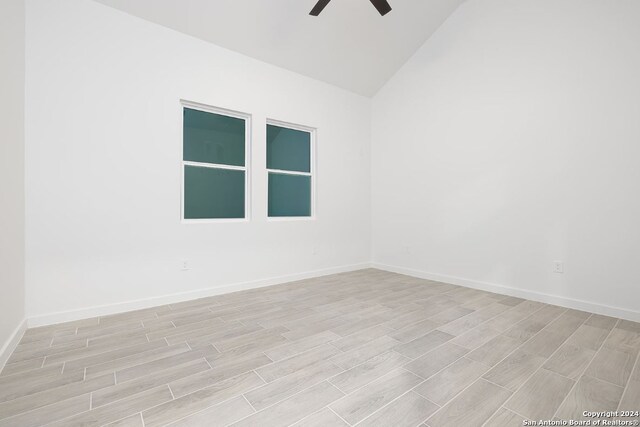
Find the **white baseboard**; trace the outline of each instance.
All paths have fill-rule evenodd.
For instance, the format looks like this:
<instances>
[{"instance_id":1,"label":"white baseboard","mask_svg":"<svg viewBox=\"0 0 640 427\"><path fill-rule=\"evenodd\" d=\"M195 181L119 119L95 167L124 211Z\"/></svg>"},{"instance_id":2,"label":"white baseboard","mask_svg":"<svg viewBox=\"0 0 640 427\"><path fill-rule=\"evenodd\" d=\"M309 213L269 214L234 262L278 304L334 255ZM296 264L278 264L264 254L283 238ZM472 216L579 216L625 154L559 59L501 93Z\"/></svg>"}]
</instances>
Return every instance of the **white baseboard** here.
<instances>
[{"instance_id":1,"label":"white baseboard","mask_svg":"<svg viewBox=\"0 0 640 427\"><path fill-rule=\"evenodd\" d=\"M462 286L531 300L599 314L609 316L640 322L640 312L596 303L577 299L569 298L527 290L513 288L508 286L485 282L464 278L433 273L402 267L388 265L374 262L371 267L378 269L410 276Z\"/></svg>"},{"instance_id":2,"label":"white baseboard","mask_svg":"<svg viewBox=\"0 0 640 427\"><path fill-rule=\"evenodd\" d=\"M106 305L90 307L82 309L59 312L29 317L28 322L29 327L42 326L83 319L120 313L162 305L176 303L200 298L267 286L328 275L358 270L371 267L371 263L361 263L324 269L251 281L186 292Z\"/></svg>"},{"instance_id":3,"label":"white baseboard","mask_svg":"<svg viewBox=\"0 0 640 427\"><path fill-rule=\"evenodd\" d=\"M391 272L492 292L590 312L635 321L640 321L640 312L574 299L527 290L518 289L506 286L464 278L433 273L402 267L373 262L356 264L275 277L168 295L62 312L53 313L31 317L17 328L12 339L8 341L0 351L0 368L5 362L19 341L26 327L35 327L119 313L162 305L169 304L244 290L269 286L294 281L369 268L374 268Z\"/></svg>"},{"instance_id":4,"label":"white baseboard","mask_svg":"<svg viewBox=\"0 0 640 427\"><path fill-rule=\"evenodd\" d=\"M0 349L0 372L3 370L10 356L16 348L22 337L27 328L27 321L25 318L17 327L7 341L3 345Z\"/></svg>"}]
</instances>

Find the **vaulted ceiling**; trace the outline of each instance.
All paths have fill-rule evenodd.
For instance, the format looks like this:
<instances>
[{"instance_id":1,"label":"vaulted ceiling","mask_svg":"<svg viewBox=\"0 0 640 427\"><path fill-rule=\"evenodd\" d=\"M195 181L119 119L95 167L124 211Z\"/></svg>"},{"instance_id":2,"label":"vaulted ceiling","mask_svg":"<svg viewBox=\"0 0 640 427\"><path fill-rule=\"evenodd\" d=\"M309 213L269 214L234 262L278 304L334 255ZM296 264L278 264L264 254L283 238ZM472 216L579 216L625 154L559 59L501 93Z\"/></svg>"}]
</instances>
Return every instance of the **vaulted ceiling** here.
<instances>
[{"instance_id":1,"label":"vaulted ceiling","mask_svg":"<svg viewBox=\"0 0 640 427\"><path fill-rule=\"evenodd\" d=\"M94 0L128 13L252 57L366 96L373 96L385 83L437 29L464 0L389 0L393 10L382 18L368 0L332 0L318 18L308 15L317 0Z\"/></svg>"}]
</instances>

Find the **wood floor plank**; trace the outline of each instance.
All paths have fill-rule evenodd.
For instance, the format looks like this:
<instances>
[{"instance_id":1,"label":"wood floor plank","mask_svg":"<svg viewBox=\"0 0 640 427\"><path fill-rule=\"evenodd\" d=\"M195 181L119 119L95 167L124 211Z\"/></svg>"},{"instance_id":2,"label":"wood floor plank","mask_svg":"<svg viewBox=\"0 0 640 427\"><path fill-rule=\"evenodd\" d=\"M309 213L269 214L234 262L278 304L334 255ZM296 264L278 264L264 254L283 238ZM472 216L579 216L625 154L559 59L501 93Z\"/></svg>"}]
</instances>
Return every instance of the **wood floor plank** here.
<instances>
[{"instance_id":1,"label":"wood floor plank","mask_svg":"<svg viewBox=\"0 0 640 427\"><path fill-rule=\"evenodd\" d=\"M347 315L341 316L337 316L333 313L321 313L316 316L312 316L297 322L283 324L291 331L281 334L291 341L293 341L310 336L309 335L329 330L342 324L350 317Z\"/></svg>"},{"instance_id":2,"label":"wood floor plank","mask_svg":"<svg viewBox=\"0 0 640 427\"><path fill-rule=\"evenodd\" d=\"M56 403L38 408L30 411L21 413L11 417L0 419L0 427L36 427L51 423L61 419L70 417L74 415L90 409L90 394L86 394L69 399L60 401Z\"/></svg>"},{"instance_id":3,"label":"wood floor plank","mask_svg":"<svg viewBox=\"0 0 640 427\"><path fill-rule=\"evenodd\" d=\"M525 301L521 298L513 297L506 297L504 298L499 300L499 303L502 304L513 307Z\"/></svg>"},{"instance_id":4,"label":"wood floor plank","mask_svg":"<svg viewBox=\"0 0 640 427\"><path fill-rule=\"evenodd\" d=\"M371 341L384 336L393 331L391 328L383 325L377 325L345 337L339 337L331 343L342 352L346 352L362 346L370 342Z\"/></svg>"},{"instance_id":5,"label":"wood floor plank","mask_svg":"<svg viewBox=\"0 0 640 427\"><path fill-rule=\"evenodd\" d=\"M166 313L159 317L160 320L170 320L176 327L180 327L186 325L219 318L223 315L238 311L235 309L229 309L219 312L214 313L207 309L200 311L191 311L184 313L176 313L172 311Z\"/></svg>"},{"instance_id":6,"label":"wood floor plank","mask_svg":"<svg viewBox=\"0 0 640 427\"><path fill-rule=\"evenodd\" d=\"M182 379L175 380L169 384L173 394L177 397L183 396L197 390L254 370L272 362L269 358L262 354L258 354L240 358L232 357L228 359L214 361L207 359L208 363L211 365L211 369L199 373Z\"/></svg>"},{"instance_id":7,"label":"wood floor plank","mask_svg":"<svg viewBox=\"0 0 640 427\"><path fill-rule=\"evenodd\" d=\"M266 354L265 352L273 348L279 347L291 343L289 340L279 334L275 334L271 335L265 335L252 341L231 349L219 354L213 355L211 359L228 357L230 356L241 357L259 354ZM217 344L211 344L217 349Z\"/></svg>"},{"instance_id":8,"label":"wood floor plank","mask_svg":"<svg viewBox=\"0 0 640 427\"><path fill-rule=\"evenodd\" d=\"M45 338L47 339L32 342L28 343L18 344L15 349L13 353L20 353L26 351L43 349L48 348L52 346L53 338Z\"/></svg>"},{"instance_id":9,"label":"wood floor plank","mask_svg":"<svg viewBox=\"0 0 640 427\"><path fill-rule=\"evenodd\" d=\"M520 341L514 339L503 335L499 335L468 354L467 357L471 359L484 364L489 367L493 367L517 348L521 345Z\"/></svg>"},{"instance_id":10,"label":"wood floor plank","mask_svg":"<svg viewBox=\"0 0 640 427\"><path fill-rule=\"evenodd\" d=\"M329 381L345 393L349 393L381 377L407 363L410 359L407 358L394 351L391 351L377 356L364 363L333 377Z\"/></svg>"},{"instance_id":11,"label":"wood floor plank","mask_svg":"<svg viewBox=\"0 0 640 427\"><path fill-rule=\"evenodd\" d=\"M357 425L360 427L414 427L420 422L425 420L436 411L439 407L421 396L413 392L408 392L375 413Z\"/></svg>"},{"instance_id":12,"label":"wood floor plank","mask_svg":"<svg viewBox=\"0 0 640 427\"><path fill-rule=\"evenodd\" d=\"M454 321L458 319L468 315L474 312L474 310L466 308L460 307L453 307L430 317L433 322L443 325Z\"/></svg>"},{"instance_id":13,"label":"wood floor plank","mask_svg":"<svg viewBox=\"0 0 640 427\"><path fill-rule=\"evenodd\" d=\"M252 333L240 335L236 337L226 339L214 342L215 347L221 352L225 352L245 345L249 345L259 343L265 343L274 342L278 345L282 345L283 343L289 341L281 335L284 332L288 332L288 329L282 326L279 326L269 329L260 330Z\"/></svg>"},{"instance_id":14,"label":"wood floor plank","mask_svg":"<svg viewBox=\"0 0 640 427\"><path fill-rule=\"evenodd\" d=\"M57 364L31 370L14 374L3 376L0 377L0 387L6 387L27 381L38 380L42 381L48 378L56 378L62 374L63 364Z\"/></svg>"},{"instance_id":15,"label":"wood floor plank","mask_svg":"<svg viewBox=\"0 0 640 427\"><path fill-rule=\"evenodd\" d=\"M172 356L187 352L190 350L187 344L176 345L158 348L133 354L129 356L92 365L86 367L85 372L86 378L91 378L124 369Z\"/></svg>"},{"instance_id":16,"label":"wood floor plank","mask_svg":"<svg viewBox=\"0 0 640 427\"><path fill-rule=\"evenodd\" d=\"M126 322L133 320L139 320L153 318L157 318L157 314L170 311L170 307L165 305L166 306L160 306L136 310L123 313L114 314L100 317L99 322L99 326L106 326Z\"/></svg>"},{"instance_id":17,"label":"wood floor plank","mask_svg":"<svg viewBox=\"0 0 640 427\"><path fill-rule=\"evenodd\" d=\"M425 319L425 320L409 325L390 334L389 336L401 342L406 343L423 336L428 332L434 330L440 326L440 323L437 323L429 319Z\"/></svg>"},{"instance_id":18,"label":"wood floor plank","mask_svg":"<svg viewBox=\"0 0 640 427\"><path fill-rule=\"evenodd\" d=\"M249 325L249 326L238 323L239 324L227 324L227 326L221 329L212 330L205 328L172 337L170 337L166 340L171 344L175 342L186 342L191 348L195 349L208 346L215 342L219 342L224 340L259 331L263 329L260 325Z\"/></svg>"},{"instance_id":19,"label":"wood floor plank","mask_svg":"<svg viewBox=\"0 0 640 427\"><path fill-rule=\"evenodd\" d=\"M615 411L618 407L624 389L622 388L588 376L583 376L577 383L558 411L557 416L562 419L571 420L575 420L590 419L583 416L584 411Z\"/></svg>"},{"instance_id":20,"label":"wood floor plank","mask_svg":"<svg viewBox=\"0 0 640 427\"><path fill-rule=\"evenodd\" d=\"M314 334L296 341L291 342L287 340L287 343L265 351L265 353L272 361L279 361L327 343L332 342L335 346L335 340L340 338L338 335L330 331L324 331L317 334ZM369 340L367 339L365 343Z\"/></svg>"},{"instance_id":21,"label":"wood floor plank","mask_svg":"<svg viewBox=\"0 0 640 427\"><path fill-rule=\"evenodd\" d=\"M530 309L527 307L517 306L503 313L502 315L490 320L486 322L486 325L493 329L497 330L502 333L503 333L510 329L514 325L523 320L527 317L532 314ZM535 306L536 310L541 308L539 306ZM525 302L523 305L527 303Z\"/></svg>"},{"instance_id":22,"label":"wood floor plank","mask_svg":"<svg viewBox=\"0 0 640 427\"><path fill-rule=\"evenodd\" d=\"M145 427L142 420L141 413L139 413L105 425L105 427Z\"/></svg>"},{"instance_id":23,"label":"wood floor plank","mask_svg":"<svg viewBox=\"0 0 640 427\"><path fill-rule=\"evenodd\" d=\"M406 327L425 320L432 314L424 313L424 310L420 310L409 313L404 314L397 317L384 323L383 325L393 330L399 330ZM441 310L444 311L445 307Z\"/></svg>"},{"instance_id":24,"label":"wood floor plank","mask_svg":"<svg viewBox=\"0 0 640 427\"><path fill-rule=\"evenodd\" d=\"M331 409L347 422L354 425L414 387L422 381L422 379L407 371L401 370L395 370L388 374L352 393L334 404L330 405Z\"/></svg>"},{"instance_id":25,"label":"wood floor plank","mask_svg":"<svg viewBox=\"0 0 640 427\"><path fill-rule=\"evenodd\" d=\"M245 394L246 398L257 411L261 410L293 395L312 385L319 383L342 372L342 369L327 361L316 364L305 369L299 370Z\"/></svg>"},{"instance_id":26,"label":"wood floor plank","mask_svg":"<svg viewBox=\"0 0 640 427\"><path fill-rule=\"evenodd\" d=\"M463 357L427 380L415 388L415 392L435 403L438 405L443 406L459 393L469 386L484 374L488 369L485 365Z\"/></svg>"},{"instance_id":27,"label":"wood floor plank","mask_svg":"<svg viewBox=\"0 0 640 427\"><path fill-rule=\"evenodd\" d=\"M122 344L114 347L88 347L79 351L72 351L54 355L55 356L48 356L45 360L45 366L61 362L65 362L65 370L74 370L116 359L130 356L142 352L166 347L167 343L163 340L156 341L140 343L136 343L132 345L128 342Z\"/></svg>"},{"instance_id":28,"label":"wood floor plank","mask_svg":"<svg viewBox=\"0 0 640 427\"><path fill-rule=\"evenodd\" d=\"M614 328L610 333L604 343L604 347L618 351L627 353L634 357L640 354L640 332L631 331L618 328Z\"/></svg>"},{"instance_id":29,"label":"wood floor plank","mask_svg":"<svg viewBox=\"0 0 640 427\"><path fill-rule=\"evenodd\" d=\"M522 343L526 342L546 326L546 323L538 321L537 318L531 319L532 318L527 318L506 331L504 334L506 336L516 340Z\"/></svg>"},{"instance_id":30,"label":"wood floor plank","mask_svg":"<svg viewBox=\"0 0 640 427\"><path fill-rule=\"evenodd\" d=\"M516 350L484 375L483 378L491 382L501 386L511 391L515 391L541 366L545 363L545 358L519 350Z\"/></svg>"},{"instance_id":31,"label":"wood floor plank","mask_svg":"<svg viewBox=\"0 0 640 427\"><path fill-rule=\"evenodd\" d=\"M23 351L21 352L14 352L8 360L8 363L12 363L23 362L32 359L38 359L43 357L55 360L54 356L61 353L66 354L74 350L83 349L83 350L87 348L87 343L85 339L80 341L72 342L51 347Z\"/></svg>"},{"instance_id":32,"label":"wood floor plank","mask_svg":"<svg viewBox=\"0 0 640 427\"><path fill-rule=\"evenodd\" d=\"M585 321L585 325L596 327L609 331L615 326L618 321L618 319L606 316L601 315L593 314L590 318Z\"/></svg>"},{"instance_id":33,"label":"wood floor plank","mask_svg":"<svg viewBox=\"0 0 640 427\"><path fill-rule=\"evenodd\" d=\"M478 326L493 317L493 314L481 311L476 311L438 327L438 330L451 334L451 335L458 336Z\"/></svg>"},{"instance_id":34,"label":"wood floor plank","mask_svg":"<svg viewBox=\"0 0 640 427\"><path fill-rule=\"evenodd\" d=\"M635 361L635 357L628 353L607 348L602 348L596 355L584 374L592 377L603 380L621 387L625 386L633 368Z\"/></svg>"},{"instance_id":35,"label":"wood floor plank","mask_svg":"<svg viewBox=\"0 0 640 427\"><path fill-rule=\"evenodd\" d=\"M54 336L62 332L70 332L75 333L75 331L84 327L94 326L98 325L100 320L97 316L93 318L72 321L56 324L30 328L24 333L23 339L26 338L45 335Z\"/></svg>"},{"instance_id":36,"label":"wood floor plank","mask_svg":"<svg viewBox=\"0 0 640 427\"><path fill-rule=\"evenodd\" d=\"M338 353L340 351L329 344L326 344L316 348L258 369L257 372L265 381L270 382L299 370L303 369L321 361L327 360Z\"/></svg>"},{"instance_id":37,"label":"wood floor plank","mask_svg":"<svg viewBox=\"0 0 640 427\"><path fill-rule=\"evenodd\" d=\"M423 336L396 347L396 351L410 358L415 359L454 338L454 336L441 331L435 330Z\"/></svg>"},{"instance_id":38,"label":"wood floor plank","mask_svg":"<svg viewBox=\"0 0 640 427\"><path fill-rule=\"evenodd\" d=\"M167 385L135 395L130 398L117 401L111 404L96 408L62 420L52 424L51 427L60 427L81 426L85 427L94 426L101 426L107 423L119 420L129 416L172 400L172 395Z\"/></svg>"},{"instance_id":39,"label":"wood floor plank","mask_svg":"<svg viewBox=\"0 0 640 427\"><path fill-rule=\"evenodd\" d=\"M218 318L214 318L199 322L184 325L168 330L163 330L147 334L150 341L166 338L169 342L169 344L178 344L186 340L184 337L190 334L205 331L212 331L223 329L228 326L225 322Z\"/></svg>"},{"instance_id":40,"label":"wood floor plank","mask_svg":"<svg viewBox=\"0 0 640 427\"><path fill-rule=\"evenodd\" d=\"M569 312L564 314L555 320L545 327L545 330L567 337L568 337L572 334L583 324L585 319L581 317L577 317L573 315Z\"/></svg>"},{"instance_id":41,"label":"wood floor plank","mask_svg":"<svg viewBox=\"0 0 640 427\"><path fill-rule=\"evenodd\" d=\"M203 359L199 359L183 365L178 365L158 373L154 373L134 380L125 382L95 391L92 395L92 407L97 408L134 395L149 390L156 388L169 383L210 369L209 364Z\"/></svg>"},{"instance_id":42,"label":"wood floor plank","mask_svg":"<svg viewBox=\"0 0 640 427\"><path fill-rule=\"evenodd\" d=\"M115 373L116 379L118 383L123 383L138 378L154 374L181 364L187 363L196 360L202 359L212 354L217 354L217 351L211 347L208 349L193 350L176 354L129 367L118 369Z\"/></svg>"},{"instance_id":43,"label":"wood floor plank","mask_svg":"<svg viewBox=\"0 0 640 427\"><path fill-rule=\"evenodd\" d=\"M364 345L344 353L341 353L331 358L331 361L345 370L350 369L378 355L393 349L398 346L400 342L385 335L379 338L373 340Z\"/></svg>"},{"instance_id":44,"label":"wood floor plank","mask_svg":"<svg viewBox=\"0 0 640 427\"><path fill-rule=\"evenodd\" d=\"M307 417L293 425L292 427L349 427L342 419L329 409L325 408Z\"/></svg>"},{"instance_id":45,"label":"wood floor plank","mask_svg":"<svg viewBox=\"0 0 640 427\"><path fill-rule=\"evenodd\" d=\"M109 374L84 381L73 383L44 391L26 396L0 404L0 418L8 417L27 412L36 409L80 396L85 395L100 389L112 386L116 383L113 375Z\"/></svg>"},{"instance_id":46,"label":"wood floor plank","mask_svg":"<svg viewBox=\"0 0 640 427\"><path fill-rule=\"evenodd\" d=\"M249 391L264 384L264 383L253 371L215 384L206 388L202 389L151 408L143 412L143 419L146 427L163 426L182 419L190 415L194 414Z\"/></svg>"},{"instance_id":47,"label":"wood floor plank","mask_svg":"<svg viewBox=\"0 0 640 427\"><path fill-rule=\"evenodd\" d=\"M302 419L341 398L344 394L327 382L322 382L264 410L256 413L236 423L232 424L233 427L261 427L265 426L278 427L286 427Z\"/></svg>"},{"instance_id":48,"label":"wood floor plank","mask_svg":"<svg viewBox=\"0 0 640 427\"><path fill-rule=\"evenodd\" d=\"M469 387L448 403L427 420L427 424L431 427L480 426L491 417L494 413L511 395L509 391L486 381L480 378Z\"/></svg>"},{"instance_id":49,"label":"wood floor plank","mask_svg":"<svg viewBox=\"0 0 640 427\"><path fill-rule=\"evenodd\" d=\"M374 326L383 324L386 321L393 317L393 311L389 309L386 309L382 314L371 316L367 316L364 318L354 322L346 322L339 326L331 329L331 331L343 337L362 331Z\"/></svg>"},{"instance_id":50,"label":"wood floor plank","mask_svg":"<svg viewBox=\"0 0 640 427\"><path fill-rule=\"evenodd\" d=\"M638 333L640 333L640 323L628 320L621 319L617 326L618 328Z\"/></svg>"},{"instance_id":51,"label":"wood floor plank","mask_svg":"<svg viewBox=\"0 0 640 427\"><path fill-rule=\"evenodd\" d=\"M73 373L50 375L52 376L35 377L15 383L3 385L0 389L0 403L12 400L69 384L79 382L84 379L84 372L71 372Z\"/></svg>"},{"instance_id":52,"label":"wood floor plank","mask_svg":"<svg viewBox=\"0 0 640 427\"><path fill-rule=\"evenodd\" d=\"M567 309L563 307L551 305L544 305L541 309L535 312L532 316L538 321L546 324L550 324L560 319L564 319ZM579 318L573 318L575 320L581 321L574 327L574 331L576 329L583 319ZM560 322L564 325L565 323L564 321Z\"/></svg>"},{"instance_id":53,"label":"wood floor plank","mask_svg":"<svg viewBox=\"0 0 640 427\"><path fill-rule=\"evenodd\" d=\"M475 328L464 333L451 340L451 343L455 344L470 350L476 349L500 334L498 330L492 328L486 324L481 324Z\"/></svg>"},{"instance_id":54,"label":"wood floor plank","mask_svg":"<svg viewBox=\"0 0 640 427\"><path fill-rule=\"evenodd\" d=\"M136 329L144 327L142 321L138 320L134 320L127 322L114 324L109 326L101 325L99 322L99 318L93 318L98 319L97 323L84 325L77 328L74 335L81 336L98 336L115 332L120 331ZM57 332L54 336L54 340L62 336L68 336L68 333L58 334Z\"/></svg>"},{"instance_id":55,"label":"wood floor plank","mask_svg":"<svg viewBox=\"0 0 640 427\"><path fill-rule=\"evenodd\" d=\"M10 363L6 364L0 373L0 380L4 377L16 374L21 374L41 368L44 361L44 356L39 358L26 360L21 362L14 363ZM62 364L59 364L60 373L62 369Z\"/></svg>"},{"instance_id":56,"label":"wood floor plank","mask_svg":"<svg viewBox=\"0 0 640 427\"><path fill-rule=\"evenodd\" d=\"M247 401L242 397L236 397L225 402L206 409L205 410L189 416L169 425L171 427L200 427L204 426L211 427L225 427L256 412Z\"/></svg>"},{"instance_id":57,"label":"wood floor plank","mask_svg":"<svg viewBox=\"0 0 640 427\"><path fill-rule=\"evenodd\" d=\"M628 383L626 389L619 405L619 410L624 411L636 411L638 406L638 402L640 402L640 378L633 377Z\"/></svg>"},{"instance_id":58,"label":"wood floor plank","mask_svg":"<svg viewBox=\"0 0 640 427\"><path fill-rule=\"evenodd\" d=\"M87 331L70 335L54 336L52 343L52 345L57 345L75 341L96 339L98 338L116 335L120 334L124 332L143 331L145 330L143 325L140 321L133 324L118 325L96 329L87 330Z\"/></svg>"},{"instance_id":59,"label":"wood floor plank","mask_svg":"<svg viewBox=\"0 0 640 427\"><path fill-rule=\"evenodd\" d=\"M521 348L524 352L535 354L542 357L548 358L566 341L567 337L550 331L543 330L524 344Z\"/></svg>"},{"instance_id":60,"label":"wood floor plank","mask_svg":"<svg viewBox=\"0 0 640 427\"><path fill-rule=\"evenodd\" d=\"M449 342L436 349L429 352L405 365L404 368L425 379L429 378L436 373L459 359L469 352L469 350Z\"/></svg>"},{"instance_id":61,"label":"wood floor plank","mask_svg":"<svg viewBox=\"0 0 640 427\"><path fill-rule=\"evenodd\" d=\"M509 410L501 408L484 424L484 427L522 427L523 425L524 417L520 416Z\"/></svg>"},{"instance_id":62,"label":"wood floor plank","mask_svg":"<svg viewBox=\"0 0 640 427\"><path fill-rule=\"evenodd\" d=\"M574 385L574 381L544 369L541 369L532 376L504 406L505 408L534 420L551 419L559 407Z\"/></svg>"},{"instance_id":63,"label":"wood floor plank","mask_svg":"<svg viewBox=\"0 0 640 427\"><path fill-rule=\"evenodd\" d=\"M585 370L595 355L596 351L588 349L565 342L555 354L544 364L544 368L562 375L574 380L577 380Z\"/></svg>"},{"instance_id":64,"label":"wood floor plank","mask_svg":"<svg viewBox=\"0 0 640 427\"><path fill-rule=\"evenodd\" d=\"M606 338L609 334L609 330L589 325L585 323L578 328L574 333L566 342L566 343L586 349L596 351L601 347Z\"/></svg>"},{"instance_id":65,"label":"wood floor plank","mask_svg":"<svg viewBox=\"0 0 640 427\"><path fill-rule=\"evenodd\" d=\"M108 346L116 346L124 341L131 340L135 342L142 342L140 343L148 342L146 335L148 331L143 328L134 330L92 338L88 338L87 343L88 347L94 347L99 346L103 347Z\"/></svg>"},{"instance_id":66,"label":"wood floor plank","mask_svg":"<svg viewBox=\"0 0 640 427\"><path fill-rule=\"evenodd\" d=\"M75 335L78 328L70 328L57 331L51 331L53 330L38 333L30 334L31 329L27 330L19 342L19 344L25 344L49 339L50 340L60 336L71 335Z\"/></svg>"}]
</instances>

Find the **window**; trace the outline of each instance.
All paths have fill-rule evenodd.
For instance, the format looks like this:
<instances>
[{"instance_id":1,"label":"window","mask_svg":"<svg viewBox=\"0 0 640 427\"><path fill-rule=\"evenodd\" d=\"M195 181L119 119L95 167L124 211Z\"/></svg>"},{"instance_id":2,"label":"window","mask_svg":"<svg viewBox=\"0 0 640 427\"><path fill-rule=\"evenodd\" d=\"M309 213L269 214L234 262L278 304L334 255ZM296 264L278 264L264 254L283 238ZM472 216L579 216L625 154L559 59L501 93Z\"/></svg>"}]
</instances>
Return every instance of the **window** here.
<instances>
[{"instance_id":1,"label":"window","mask_svg":"<svg viewBox=\"0 0 640 427\"><path fill-rule=\"evenodd\" d=\"M247 219L248 205L248 176L247 178L249 116L242 114L191 103L183 102L183 182L182 205L183 221L201 221L225 219Z\"/></svg>"},{"instance_id":2,"label":"window","mask_svg":"<svg viewBox=\"0 0 640 427\"><path fill-rule=\"evenodd\" d=\"M313 129L277 122L268 122L267 127L267 148L268 192L268 217L273 218L308 218L314 216L314 133Z\"/></svg>"}]
</instances>

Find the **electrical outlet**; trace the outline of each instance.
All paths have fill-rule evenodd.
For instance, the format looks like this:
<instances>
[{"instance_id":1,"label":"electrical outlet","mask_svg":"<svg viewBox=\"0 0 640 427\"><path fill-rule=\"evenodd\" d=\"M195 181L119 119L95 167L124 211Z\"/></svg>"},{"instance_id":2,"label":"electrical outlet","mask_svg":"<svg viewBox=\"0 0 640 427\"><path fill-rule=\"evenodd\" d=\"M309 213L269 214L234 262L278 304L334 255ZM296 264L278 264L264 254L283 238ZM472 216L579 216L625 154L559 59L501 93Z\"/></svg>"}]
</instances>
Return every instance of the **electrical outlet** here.
<instances>
[{"instance_id":1,"label":"electrical outlet","mask_svg":"<svg viewBox=\"0 0 640 427\"><path fill-rule=\"evenodd\" d=\"M554 267L553 271L555 272L553 273L560 273L558 274L564 273L564 262L560 261L554 261L553 265Z\"/></svg>"},{"instance_id":2,"label":"electrical outlet","mask_svg":"<svg viewBox=\"0 0 640 427\"><path fill-rule=\"evenodd\" d=\"M189 265L189 261L187 260L183 260L181 269L182 271L186 271L190 269Z\"/></svg>"}]
</instances>

